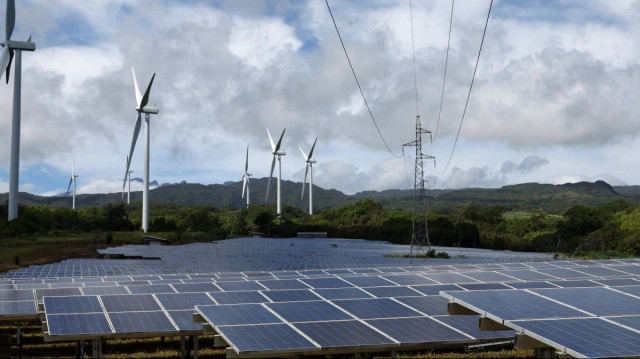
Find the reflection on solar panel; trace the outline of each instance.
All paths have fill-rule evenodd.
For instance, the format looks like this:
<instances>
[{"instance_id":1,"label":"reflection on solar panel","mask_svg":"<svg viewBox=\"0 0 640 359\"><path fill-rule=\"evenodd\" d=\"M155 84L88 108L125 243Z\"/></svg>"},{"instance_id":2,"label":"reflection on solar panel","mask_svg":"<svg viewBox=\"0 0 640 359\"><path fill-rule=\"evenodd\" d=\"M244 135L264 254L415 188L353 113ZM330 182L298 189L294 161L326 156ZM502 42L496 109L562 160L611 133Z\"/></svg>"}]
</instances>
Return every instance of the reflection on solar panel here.
<instances>
[{"instance_id":1,"label":"reflection on solar panel","mask_svg":"<svg viewBox=\"0 0 640 359\"><path fill-rule=\"evenodd\" d=\"M361 322L354 320L346 320L342 321L336 321L297 323L293 325L307 336L317 343L324 349L347 347L368 346L366 347L398 345L397 343Z\"/></svg>"},{"instance_id":2,"label":"reflection on solar panel","mask_svg":"<svg viewBox=\"0 0 640 359\"><path fill-rule=\"evenodd\" d=\"M130 312L108 313L110 319L116 334L135 333L152 333L171 332L176 331L176 329L165 314L163 311L151 311L147 312Z\"/></svg>"},{"instance_id":3,"label":"reflection on solar panel","mask_svg":"<svg viewBox=\"0 0 640 359\"><path fill-rule=\"evenodd\" d=\"M44 297L44 306L47 314L57 314L80 313L91 313L104 312L97 296L70 296L68 297Z\"/></svg>"},{"instance_id":4,"label":"reflection on solar panel","mask_svg":"<svg viewBox=\"0 0 640 359\"><path fill-rule=\"evenodd\" d=\"M428 315L447 315L447 301L444 297L436 296L425 296L423 297L408 297L396 298L396 300L417 310Z\"/></svg>"},{"instance_id":5,"label":"reflection on solar panel","mask_svg":"<svg viewBox=\"0 0 640 359\"><path fill-rule=\"evenodd\" d=\"M286 324L266 324L262 325L222 326L217 328L219 333L228 343L232 343L238 353L262 352L275 351L286 353L288 351L310 351L319 349L315 344L311 342L295 330Z\"/></svg>"},{"instance_id":6,"label":"reflection on solar panel","mask_svg":"<svg viewBox=\"0 0 640 359\"><path fill-rule=\"evenodd\" d=\"M388 298L376 298L372 299L337 300L334 303L357 317L363 319L402 317L421 316L421 314L403 305Z\"/></svg>"},{"instance_id":7,"label":"reflection on solar panel","mask_svg":"<svg viewBox=\"0 0 640 359\"><path fill-rule=\"evenodd\" d=\"M48 332L50 336L94 335L107 334L112 334L111 328L104 313L98 313L64 314L55 314L47 315L47 320Z\"/></svg>"},{"instance_id":8,"label":"reflection on solar panel","mask_svg":"<svg viewBox=\"0 0 640 359\"><path fill-rule=\"evenodd\" d=\"M310 301L306 302L292 302L268 303L265 305L271 309L287 321L292 322L326 321L352 319L352 317L329 303L324 301Z\"/></svg>"},{"instance_id":9,"label":"reflection on solar panel","mask_svg":"<svg viewBox=\"0 0 640 359\"><path fill-rule=\"evenodd\" d=\"M514 325L524 330L527 335L532 336L544 342L552 341L557 346L561 346L562 350L576 357L582 356L595 358L612 357L637 356L640 351L640 333L629 330L599 318L581 318L577 319L548 320L526 321L512 321Z\"/></svg>"},{"instance_id":10,"label":"reflection on solar panel","mask_svg":"<svg viewBox=\"0 0 640 359\"><path fill-rule=\"evenodd\" d=\"M280 323L283 321L276 316L265 307L260 304L239 304L235 305L222 305L200 306L196 306L196 311L210 323L214 323L215 326L234 325L259 324L270 323Z\"/></svg>"},{"instance_id":11,"label":"reflection on solar panel","mask_svg":"<svg viewBox=\"0 0 640 359\"><path fill-rule=\"evenodd\" d=\"M460 333L439 323L428 317L419 317L415 318L402 318L367 320L366 322L400 342L406 344L413 344L435 342L467 342L472 339L471 337Z\"/></svg>"}]
</instances>

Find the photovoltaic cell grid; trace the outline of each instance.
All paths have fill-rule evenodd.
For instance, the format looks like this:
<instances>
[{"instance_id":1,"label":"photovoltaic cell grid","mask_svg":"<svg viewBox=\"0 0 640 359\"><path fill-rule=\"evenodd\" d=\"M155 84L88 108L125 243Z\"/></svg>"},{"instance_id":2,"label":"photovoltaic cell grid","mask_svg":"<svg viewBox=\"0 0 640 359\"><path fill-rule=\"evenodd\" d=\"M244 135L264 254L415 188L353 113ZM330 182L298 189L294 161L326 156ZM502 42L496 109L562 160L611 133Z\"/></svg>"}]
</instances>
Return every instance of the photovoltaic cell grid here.
<instances>
[{"instance_id":1,"label":"photovoltaic cell grid","mask_svg":"<svg viewBox=\"0 0 640 359\"><path fill-rule=\"evenodd\" d=\"M449 292L442 294L452 301L497 321L521 333L575 357L624 357L640 355L640 297L623 290L636 287L596 287L539 289L500 291Z\"/></svg>"}]
</instances>

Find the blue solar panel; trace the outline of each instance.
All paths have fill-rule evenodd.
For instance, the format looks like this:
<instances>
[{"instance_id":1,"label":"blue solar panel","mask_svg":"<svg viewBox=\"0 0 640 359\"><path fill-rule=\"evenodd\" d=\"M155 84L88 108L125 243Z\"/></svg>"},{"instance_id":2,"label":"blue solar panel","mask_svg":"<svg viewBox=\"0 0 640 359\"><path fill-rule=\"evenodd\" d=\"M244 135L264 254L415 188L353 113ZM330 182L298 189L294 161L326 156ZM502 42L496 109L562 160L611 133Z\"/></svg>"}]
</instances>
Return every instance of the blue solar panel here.
<instances>
[{"instance_id":1,"label":"blue solar panel","mask_svg":"<svg viewBox=\"0 0 640 359\"><path fill-rule=\"evenodd\" d=\"M144 312L128 312L108 313L110 319L116 334L137 333L150 333L173 332L177 331L163 311L146 311Z\"/></svg>"},{"instance_id":2,"label":"blue solar panel","mask_svg":"<svg viewBox=\"0 0 640 359\"><path fill-rule=\"evenodd\" d=\"M458 284L458 286L470 291L477 290L484 290L505 289L511 289L504 284L500 283L469 283L467 284Z\"/></svg>"},{"instance_id":3,"label":"blue solar panel","mask_svg":"<svg viewBox=\"0 0 640 359\"><path fill-rule=\"evenodd\" d=\"M402 286L394 286L392 287L375 287L365 288L366 291L374 296L379 298L388 297L396 297L419 296L423 296L423 294L408 287Z\"/></svg>"},{"instance_id":4,"label":"blue solar panel","mask_svg":"<svg viewBox=\"0 0 640 359\"><path fill-rule=\"evenodd\" d=\"M151 294L139 294L137 295L111 295L101 296L101 299L107 312L126 312L149 311L162 310Z\"/></svg>"},{"instance_id":5,"label":"blue solar panel","mask_svg":"<svg viewBox=\"0 0 640 359\"><path fill-rule=\"evenodd\" d=\"M203 323L194 323L193 319L193 315L196 310L173 310L171 311L167 311L168 316L169 315L180 331L203 331Z\"/></svg>"},{"instance_id":6,"label":"blue solar panel","mask_svg":"<svg viewBox=\"0 0 640 359\"><path fill-rule=\"evenodd\" d=\"M32 289L25 289L17 290L11 289L9 290L0 290L0 301L11 301L34 300L34 294Z\"/></svg>"},{"instance_id":7,"label":"blue solar panel","mask_svg":"<svg viewBox=\"0 0 640 359\"><path fill-rule=\"evenodd\" d=\"M211 282L201 282L199 283L193 283L175 284L171 285L175 288L175 290L181 293L186 292L207 292L220 291L221 289L215 284Z\"/></svg>"},{"instance_id":8,"label":"blue solar panel","mask_svg":"<svg viewBox=\"0 0 640 359\"><path fill-rule=\"evenodd\" d=\"M604 287L595 287L593 288L574 288L552 289L536 289L531 291L544 296L599 316L614 315L625 315L640 314L640 298L636 298Z\"/></svg>"},{"instance_id":9,"label":"blue solar panel","mask_svg":"<svg viewBox=\"0 0 640 359\"><path fill-rule=\"evenodd\" d=\"M236 291L257 290L262 290L267 289L261 285L257 282L253 281L231 281L229 282L217 282L216 284L225 291Z\"/></svg>"},{"instance_id":10,"label":"blue solar panel","mask_svg":"<svg viewBox=\"0 0 640 359\"><path fill-rule=\"evenodd\" d=\"M388 298L374 298L372 299L335 300L334 303L360 319L386 318L395 317L403 317L420 316L423 315L403 305Z\"/></svg>"},{"instance_id":11,"label":"blue solar panel","mask_svg":"<svg viewBox=\"0 0 640 359\"><path fill-rule=\"evenodd\" d=\"M213 299L219 304L233 304L256 303L261 303L266 302L269 300L258 291L236 291L234 292L211 292L210 294Z\"/></svg>"},{"instance_id":12,"label":"blue solar panel","mask_svg":"<svg viewBox=\"0 0 640 359\"><path fill-rule=\"evenodd\" d=\"M326 300L345 299L372 298L374 297L363 290L359 288L351 287L346 288L336 288L316 289L313 291Z\"/></svg>"},{"instance_id":13,"label":"blue solar panel","mask_svg":"<svg viewBox=\"0 0 640 359\"><path fill-rule=\"evenodd\" d=\"M525 334L540 336L568 350L569 354L577 353L581 356L594 358L636 356L640 353L640 333L629 330L599 318L582 318L578 319L541 320L529 321L512 321L514 325L525 330Z\"/></svg>"},{"instance_id":14,"label":"blue solar panel","mask_svg":"<svg viewBox=\"0 0 640 359\"><path fill-rule=\"evenodd\" d=\"M507 285L516 289L541 288L557 288L559 287L555 285L548 282L538 281L527 281L525 282L511 282L507 283Z\"/></svg>"},{"instance_id":15,"label":"blue solar panel","mask_svg":"<svg viewBox=\"0 0 640 359\"><path fill-rule=\"evenodd\" d=\"M500 271L498 272L519 280L534 281L539 280L537 281L551 280L558 279L546 274L544 274L533 270L527 269L522 270L516 270Z\"/></svg>"},{"instance_id":16,"label":"blue solar panel","mask_svg":"<svg viewBox=\"0 0 640 359\"><path fill-rule=\"evenodd\" d=\"M211 305L215 304L211 298L205 293L175 293L173 294L169 293L167 294L157 294L156 297L160 303L161 303L165 310L189 310L193 313L196 305Z\"/></svg>"},{"instance_id":17,"label":"blue solar panel","mask_svg":"<svg viewBox=\"0 0 640 359\"><path fill-rule=\"evenodd\" d=\"M622 292L630 294L635 296L640 297L640 286L639 286L635 285L637 286L632 286L616 287L615 289Z\"/></svg>"},{"instance_id":18,"label":"blue solar panel","mask_svg":"<svg viewBox=\"0 0 640 359\"><path fill-rule=\"evenodd\" d=\"M479 271L481 272L467 272L461 273L465 276L484 282L504 282L513 281L514 279L501 273L497 272Z\"/></svg>"},{"instance_id":19,"label":"blue solar panel","mask_svg":"<svg viewBox=\"0 0 640 359\"><path fill-rule=\"evenodd\" d=\"M35 289L36 298L40 303L45 295L50 297L57 296L65 296L82 295L79 288L49 288L47 289Z\"/></svg>"},{"instance_id":20,"label":"blue solar panel","mask_svg":"<svg viewBox=\"0 0 640 359\"><path fill-rule=\"evenodd\" d=\"M176 291L168 284L153 284L149 285L141 285L127 286L128 290L133 294L145 294L150 293L148 294L163 293L175 293Z\"/></svg>"},{"instance_id":21,"label":"blue solar panel","mask_svg":"<svg viewBox=\"0 0 640 359\"><path fill-rule=\"evenodd\" d=\"M354 286L341 279L332 277L327 278L314 278L302 279L300 280L309 285L310 287L319 289L322 288L335 288L350 287Z\"/></svg>"},{"instance_id":22,"label":"blue solar panel","mask_svg":"<svg viewBox=\"0 0 640 359\"><path fill-rule=\"evenodd\" d=\"M439 295L440 291L452 291L461 290L463 289L455 285L449 284L442 285L417 285L410 287L426 295Z\"/></svg>"},{"instance_id":23,"label":"blue solar panel","mask_svg":"<svg viewBox=\"0 0 640 359\"><path fill-rule=\"evenodd\" d=\"M438 283L443 284L466 283L478 283L479 281L474 279L455 272L445 272L441 273L425 273L424 276ZM427 284L426 282L422 284Z\"/></svg>"},{"instance_id":24,"label":"blue solar panel","mask_svg":"<svg viewBox=\"0 0 640 359\"><path fill-rule=\"evenodd\" d=\"M129 292L125 286L117 286L110 286L88 287L82 288L81 290L84 295L99 295L122 294L128 294Z\"/></svg>"},{"instance_id":25,"label":"blue solar panel","mask_svg":"<svg viewBox=\"0 0 640 359\"><path fill-rule=\"evenodd\" d=\"M217 328L218 333L240 353L257 352L281 352L285 353L293 351L305 351L318 350L319 348L295 330L286 324L266 324L262 325L221 326Z\"/></svg>"},{"instance_id":26,"label":"blue solar panel","mask_svg":"<svg viewBox=\"0 0 640 359\"><path fill-rule=\"evenodd\" d=\"M264 304L271 309L287 321L292 322L326 321L353 319L351 316L328 302L322 301L309 301L305 302L292 302L268 303Z\"/></svg>"},{"instance_id":27,"label":"blue solar panel","mask_svg":"<svg viewBox=\"0 0 640 359\"><path fill-rule=\"evenodd\" d=\"M409 306L414 309L428 315L447 315L447 305L448 301L444 297L436 296L424 296L422 297L408 297L396 298L396 300L404 304Z\"/></svg>"},{"instance_id":28,"label":"blue solar panel","mask_svg":"<svg viewBox=\"0 0 640 359\"><path fill-rule=\"evenodd\" d=\"M281 279L277 280L262 280L258 282L270 290L298 289L306 289L310 288L304 283L294 279Z\"/></svg>"},{"instance_id":29,"label":"blue solar panel","mask_svg":"<svg viewBox=\"0 0 640 359\"><path fill-rule=\"evenodd\" d=\"M479 314L488 313L494 315L503 320L545 318L581 317L588 316L585 313L554 302L531 293L520 290L492 290L489 291L447 292L445 296L450 296L454 298L456 302L463 302L476 308Z\"/></svg>"},{"instance_id":30,"label":"blue solar panel","mask_svg":"<svg viewBox=\"0 0 640 359\"><path fill-rule=\"evenodd\" d=\"M510 340L514 338L515 332L512 330L507 330L487 331L479 329L479 317L476 315L453 315L449 316L440 316L433 318L461 331L475 338L482 340Z\"/></svg>"},{"instance_id":31,"label":"blue solar panel","mask_svg":"<svg viewBox=\"0 0 640 359\"><path fill-rule=\"evenodd\" d=\"M294 326L317 343L324 349L344 347L364 346L397 345L397 343L363 323L355 320L345 320L343 321L311 322L303 323L295 323Z\"/></svg>"},{"instance_id":32,"label":"blue solar panel","mask_svg":"<svg viewBox=\"0 0 640 359\"><path fill-rule=\"evenodd\" d=\"M89 313L104 312L97 296L70 296L68 297L44 297L44 306L47 314Z\"/></svg>"},{"instance_id":33,"label":"blue solar panel","mask_svg":"<svg viewBox=\"0 0 640 359\"><path fill-rule=\"evenodd\" d=\"M560 281L549 281L549 283L562 288L569 288L590 287L601 287L602 285L594 281L586 280L564 280Z\"/></svg>"},{"instance_id":34,"label":"blue solar panel","mask_svg":"<svg viewBox=\"0 0 640 359\"><path fill-rule=\"evenodd\" d=\"M440 342L469 342L473 339L458 332L428 317L417 317L415 318L402 318L366 320L367 323L403 344L414 344Z\"/></svg>"},{"instance_id":35,"label":"blue solar panel","mask_svg":"<svg viewBox=\"0 0 640 359\"><path fill-rule=\"evenodd\" d=\"M594 276L584 273L579 272L571 269L565 268L549 268L547 269L538 269L539 272L550 275L559 279L567 279L565 280L574 279L585 279L594 278Z\"/></svg>"},{"instance_id":36,"label":"blue solar panel","mask_svg":"<svg viewBox=\"0 0 640 359\"><path fill-rule=\"evenodd\" d=\"M420 285L435 284L439 284L435 281L416 274L402 274L398 275L386 275L381 277L399 285Z\"/></svg>"},{"instance_id":37,"label":"blue solar panel","mask_svg":"<svg viewBox=\"0 0 640 359\"><path fill-rule=\"evenodd\" d=\"M322 299L310 290L306 289L301 290L276 290L262 291L263 294L272 301L275 302L302 301L317 300Z\"/></svg>"},{"instance_id":38,"label":"blue solar panel","mask_svg":"<svg viewBox=\"0 0 640 359\"><path fill-rule=\"evenodd\" d=\"M4 301L0 302L0 316L13 316L37 314L36 305L33 299L26 301Z\"/></svg>"},{"instance_id":39,"label":"blue solar panel","mask_svg":"<svg viewBox=\"0 0 640 359\"><path fill-rule=\"evenodd\" d=\"M623 325L634 329L640 331L640 316L626 316L622 317L615 317L607 318L610 320Z\"/></svg>"},{"instance_id":40,"label":"blue solar panel","mask_svg":"<svg viewBox=\"0 0 640 359\"><path fill-rule=\"evenodd\" d=\"M369 287L386 286L390 286L395 284L379 276L352 276L346 277L342 277L342 279L358 287Z\"/></svg>"},{"instance_id":41,"label":"blue solar panel","mask_svg":"<svg viewBox=\"0 0 640 359\"><path fill-rule=\"evenodd\" d=\"M234 325L261 324L270 323L282 323L282 320L260 304L240 304L236 305L222 305L196 306L196 311L201 314L204 319L213 326Z\"/></svg>"},{"instance_id":42,"label":"blue solar panel","mask_svg":"<svg viewBox=\"0 0 640 359\"><path fill-rule=\"evenodd\" d=\"M111 328L104 313L83 313L81 314L63 314L47 315L47 324L49 335L54 336L90 335L112 334Z\"/></svg>"}]
</instances>

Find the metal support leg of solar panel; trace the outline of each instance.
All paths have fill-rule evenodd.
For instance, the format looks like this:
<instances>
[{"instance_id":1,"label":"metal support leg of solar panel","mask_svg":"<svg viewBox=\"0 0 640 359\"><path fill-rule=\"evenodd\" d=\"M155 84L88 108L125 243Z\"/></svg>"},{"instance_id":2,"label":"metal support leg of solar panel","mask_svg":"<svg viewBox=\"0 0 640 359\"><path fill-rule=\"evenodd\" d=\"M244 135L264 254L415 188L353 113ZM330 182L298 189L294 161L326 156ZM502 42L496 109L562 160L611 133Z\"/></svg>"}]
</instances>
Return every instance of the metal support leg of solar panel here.
<instances>
[{"instance_id":1,"label":"metal support leg of solar panel","mask_svg":"<svg viewBox=\"0 0 640 359\"><path fill-rule=\"evenodd\" d=\"M426 245L430 250L430 245L427 222L426 190L425 188L423 160L429 160L433 159L435 162L435 157L429 155L425 155L422 151L422 134L429 134L431 137L431 132L421 127L420 115L416 116L416 140L405 144L402 146L415 146L415 152L414 187L414 195L412 233L410 255L412 257L422 254L426 254L423 247Z\"/></svg>"}]
</instances>

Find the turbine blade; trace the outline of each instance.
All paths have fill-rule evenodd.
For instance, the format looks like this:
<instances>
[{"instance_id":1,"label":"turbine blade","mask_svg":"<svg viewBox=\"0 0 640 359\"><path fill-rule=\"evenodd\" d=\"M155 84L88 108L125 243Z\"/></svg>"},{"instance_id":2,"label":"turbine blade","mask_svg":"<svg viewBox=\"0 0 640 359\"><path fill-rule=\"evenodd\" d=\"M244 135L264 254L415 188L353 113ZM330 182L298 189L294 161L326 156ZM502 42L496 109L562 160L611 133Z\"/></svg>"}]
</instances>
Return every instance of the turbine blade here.
<instances>
[{"instance_id":1,"label":"turbine blade","mask_svg":"<svg viewBox=\"0 0 640 359\"><path fill-rule=\"evenodd\" d=\"M302 190L301 201L303 198L304 194L304 190L306 182L308 172L309 168L309 163L307 163L306 170L305 169L305 174L303 182Z\"/></svg>"},{"instance_id":2,"label":"turbine blade","mask_svg":"<svg viewBox=\"0 0 640 359\"><path fill-rule=\"evenodd\" d=\"M308 157L307 156L301 147L299 145L299 148L302 154L304 159L306 160L304 161L308 161Z\"/></svg>"},{"instance_id":3,"label":"turbine blade","mask_svg":"<svg viewBox=\"0 0 640 359\"><path fill-rule=\"evenodd\" d=\"M14 55L14 51L13 49L9 49L9 59L8 64L6 68L6 83L10 82L9 81L11 66Z\"/></svg>"},{"instance_id":4,"label":"turbine blade","mask_svg":"<svg viewBox=\"0 0 640 359\"><path fill-rule=\"evenodd\" d=\"M286 128L285 128L282 133L279 140L278 141L275 148L275 152L277 152L280 148L282 140L286 130Z\"/></svg>"},{"instance_id":5,"label":"turbine blade","mask_svg":"<svg viewBox=\"0 0 640 359\"><path fill-rule=\"evenodd\" d=\"M271 177L272 179L274 169L275 167L276 160L276 156L274 153L272 164L269 178L268 183L267 189L265 203L268 199L268 196L269 192Z\"/></svg>"},{"instance_id":6,"label":"turbine blade","mask_svg":"<svg viewBox=\"0 0 640 359\"><path fill-rule=\"evenodd\" d=\"M136 100L136 104L140 109L140 104L142 100L142 96L140 92L138 84L133 66L132 67L132 71L134 83Z\"/></svg>"},{"instance_id":7,"label":"turbine blade","mask_svg":"<svg viewBox=\"0 0 640 359\"><path fill-rule=\"evenodd\" d=\"M311 159L312 157L313 152L317 141L317 137L314 142L310 151L308 159Z\"/></svg>"},{"instance_id":8,"label":"turbine blade","mask_svg":"<svg viewBox=\"0 0 640 359\"><path fill-rule=\"evenodd\" d=\"M137 138L139 134L141 126L141 115L139 112L137 118L136 123L134 129L130 151L130 153L127 160L127 164L125 174L125 180L123 183L123 188L124 188L128 172L129 172L130 163L134 150L136 144Z\"/></svg>"},{"instance_id":9,"label":"turbine blade","mask_svg":"<svg viewBox=\"0 0 640 359\"><path fill-rule=\"evenodd\" d=\"M245 167L245 177L248 170L248 154L249 146L247 146L246 158Z\"/></svg>"},{"instance_id":10,"label":"turbine blade","mask_svg":"<svg viewBox=\"0 0 640 359\"><path fill-rule=\"evenodd\" d=\"M6 13L6 35L5 39L8 41L10 40L15 24L15 1L13 0L7 0Z\"/></svg>"},{"instance_id":11,"label":"turbine blade","mask_svg":"<svg viewBox=\"0 0 640 359\"><path fill-rule=\"evenodd\" d=\"M268 128L267 129L267 130L271 146L272 152L276 152L276 150L275 143L274 143L271 135Z\"/></svg>"},{"instance_id":12,"label":"turbine blade","mask_svg":"<svg viewBox=\"0 0 640 359\"><path fill-rule=\"evenodd\" d=\"M244 177L243 175L243 184L242 193L242 197L244 200L246 185L247 187L247 178L246 173Z\"/></svg>"},{"instance_id":13,"label":"turbine blade","mask_svg":"<svg viewBox=\"0 0 640 359\"><path fill-rule=\"evenodd\" d=\"M73 181L73 176L72 176L69 183L68 188L66 192L68 193L70 189L71 185Z\"/></svg>"},{"instance_id":14,"label":"turbine blade","mask_svg":"<svg viewBox=\"0 0 640 359\"><path fill-rule=\"evenodd\" d=\"M8 75L8 73L8 72L10 61L10 50L8 45L4 47L3 46L2 52L0 55L0 69L4 72L6 69ZM8 76L7 74L7 83L8 81Z\"/></svg>"},{"instance_id":15,"label":"turbine blade","mask_svg":"<svg viewBox=\"0 0 640 359\"><path fill-rule=\"evenodd\" d=\"M147 105L149 98L150 91L155 77L155 73L154 73L146 90L143 96L139 107L141 110Z\"/></svg>"}]
</instances>

